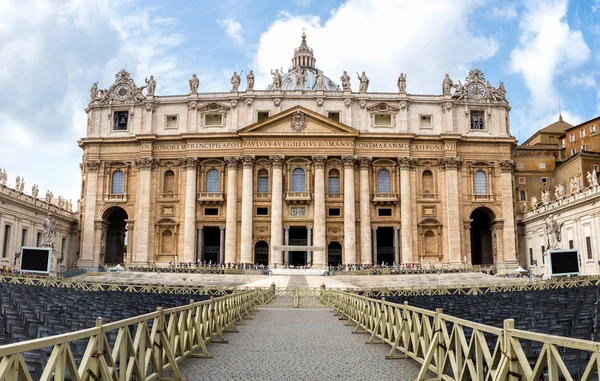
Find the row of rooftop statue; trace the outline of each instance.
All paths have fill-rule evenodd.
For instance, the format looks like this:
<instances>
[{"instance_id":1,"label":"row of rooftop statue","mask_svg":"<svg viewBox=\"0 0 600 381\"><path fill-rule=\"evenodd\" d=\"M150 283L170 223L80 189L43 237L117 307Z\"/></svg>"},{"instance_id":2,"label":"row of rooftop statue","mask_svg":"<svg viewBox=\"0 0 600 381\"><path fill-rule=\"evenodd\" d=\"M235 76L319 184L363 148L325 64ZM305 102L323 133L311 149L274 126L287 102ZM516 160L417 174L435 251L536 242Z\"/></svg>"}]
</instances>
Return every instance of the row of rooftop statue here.
<instances>
[{"instance_id":1,"label":"row of rooftop statue","mask_svg":"<svg viewBox=\"0 0 600 381\"><path fill-rule=\"evenodd\" d=\"M506 91L502 81L497 88L493 87L489 81L485 80L483 72L475 68L470 71L465 83L454 83L447 73L442 82L442 95L451 96L460 100L467 98L478 100L489 100L495 102L506 102ZM100 90L96 81L90 91L91 102L95 101L103 103L109 100L114 90L129 92L127 98L115 97L122 100L144 101L146 96L154 96L157 84L153 75L145 79L146 86L136 87L126 70L122 70L116 75L117 81L108 89ZM288 73L293 71L296 89L305 89L305 84L308 79L306 71L314 69L306 69L299 66L289 70ZM283 69L271 70L272 80L269 90L277 91L282 89ZM325 81L331 82L329 78L325 77L322 70L316 69L316 77L313 90L322 91L326 88ZM370 81L364 70L361 75L357 73L359 84L359 92L364 93L368 91ZM345 70L340 78L342 91L351 92L351 78ZM231 86L231 92L237 93L241 83L241 75L234 72L230 80ZM195 73L189 80L190 95L198 93L200 81ZM252 69L246 74L246 91L254 91L255 77ZM400 94L406 94L406 86L407 74L401 73L398 78L397 85ZM116 87L120 82L133 85L126 89ZM290 75L286 80L294 80ZM141 91L146 90L146 95Z\"/></svg>"},{"instance_id":2,"label":"row of rooftop statue","mask_svg":"<svg viewBox=\"0 0 600 381\"><path fill-rule=\"evenodd\" d=\"M72 211L72 207L73 205L72 200L67 200L60 195L57 200L57 206L62 209ZM14 190L18 192L25 193L25 179L17 175L15 183ZM6 186L8 178L7 170L0 168L0 185ZM36 199L38 198L39 194L39 188L37 184L34 184L31 189L31 196ZM47 203L51 203L54 197L53 193L49 189L46 193L45 200Z\"/></svg>"},{"instance_id":3,"label":"row of rooftop statue","mask_svg":"<svg viewBox=\"0 0 600 381\"><path fill-rule=\"evenodd\" d=\"M533 210L537 209L541 205L546 205L550 204L550 190L542 190L541 195L541 203L534 194L530 201L531 209ZM588 188L599 190L598 174L595 169L591 172L588 171L586 177L588 184ZM566 196L566 183L556 185L554 192L554 200L558 201ZM569 181L570 190L570 194L573 195L580 192L581 188L576 177L571 177ZM527 201L523 199L521 206L523 212L527 212Z\"/></svg>"}]
</instances>

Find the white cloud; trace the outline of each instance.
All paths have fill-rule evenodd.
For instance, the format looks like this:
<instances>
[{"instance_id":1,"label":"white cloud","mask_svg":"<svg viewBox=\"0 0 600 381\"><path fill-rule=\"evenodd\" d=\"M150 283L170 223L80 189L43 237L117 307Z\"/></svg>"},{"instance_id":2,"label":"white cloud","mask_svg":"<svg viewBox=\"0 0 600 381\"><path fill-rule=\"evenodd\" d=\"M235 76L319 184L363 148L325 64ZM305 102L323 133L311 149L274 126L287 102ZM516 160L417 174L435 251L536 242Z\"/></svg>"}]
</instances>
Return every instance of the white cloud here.
<instances>
[{"instance_id":1,"label":"white cloud","mask_svg":"<svg viewBox=\"0 0 600 381\"><path fill-rule=\"evenodd\" d=\"M568 82L570 86L581 88L591 88L596 86L596 81L593 74L585 73L584 74L571 76L571 77Z\"/></svg>"},{"instance_id":2,"label":"white cloud","mask_svg":"<svg viewBox=\"0 0 600 381\"><path fill-rule=\"evenodd\" d=\"M307 43L314 51L318 66L332 79L337 82L344 69L353 76L353 88L357 90L356 72L365 70L370 79L369 91L397 91L396 80L400 72L408 73L407 92L441 94L441 82L446 72L456 79L462 79L475 62L479 63L493 56L498 48L498 43L491 37L476 35L468 29L469 18L483 3L474 0L458 2L450 0L430 2L367 0L349 0L332 12L330 18L324 23L316 16L302 16L280 13L279 18L261 35L256 54L254 66L257 77L257 88L265 88L271 82L270 69L290 66L294 48L300 44L301 27L306 27Z\"/></svg>"},{"instance_id":3,"label":"white cloud","mask_svg":"<svg viewBox=\"0 0 600 381\"><path fill-rule=\"evenodd\" d=\"M513 19L517 17L518 15L517 10L515 4L508 4L501 7L493 7L491 11L491 16L495 18L500 18Z\"/></svg>"},{"instance_id":4,"label":"white cloud","mask_svg":"<svg viewBox=\"0 0 600 381\"><path fill-rule=\"evenodd\" d=\"M594 0L594 2L592 6L592 12L596 12L596 11L600 10L600 0Z\"/></svg>"},{"instance_id":5,"label":"white cloud","mask_svg":"<svg viewBox=\"0 0 600 381\"><path fill-rule=\"evenodd\" d=\"M241 34L242 32L242 25L234 19L228 18L230 19L218 20L217 22L225 31L225 35L229 38L234 42L240 45L243 44L243 39Z\"/></svg>"}]
</instances>

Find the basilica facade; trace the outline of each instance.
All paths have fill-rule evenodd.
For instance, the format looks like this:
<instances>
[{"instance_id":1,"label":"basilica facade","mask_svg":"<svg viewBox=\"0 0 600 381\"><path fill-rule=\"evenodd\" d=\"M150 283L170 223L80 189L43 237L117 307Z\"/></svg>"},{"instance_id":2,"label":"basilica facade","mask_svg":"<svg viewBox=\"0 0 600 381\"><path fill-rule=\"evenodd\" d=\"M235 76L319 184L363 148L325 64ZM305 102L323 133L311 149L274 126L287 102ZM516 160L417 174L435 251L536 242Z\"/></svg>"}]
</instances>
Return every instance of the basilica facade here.
<instances>
[{"instance_id":1,"label":"basilica facade","mask_svg":"<svg viewBox=\"0 0 600 381\"><path fill-rule=\"evenodd\" d=\"M285 264L318 266L345 264L492 264L516 267L516 255L511 152L516 140L510 135L509 107L503 85L495 89L478 69L471 70L464 82L441 78L441 95L408 94L405 74L398 77L398 93L368 92L369 80L365 73L352 80L345 71L338 84L317 68L315 58L303 35L288 72L273 71L273 83L265 90L254 90L254 73L247 74L244 87L239 74L233 73L230 92L201 93L199 79L193 74L188 95L156 96L157 82L152 76L139 88L124 69L117 74L114 84L105 90L92 87L86 136L78 142L83 151L79 267L94 267L102 263L167 264L171 261L188 262ZM272 247L284 245L319 246L323 251L280 252ZM351 82L359 82L358 92L353 92Z\"/></svg>"}]
</instances>

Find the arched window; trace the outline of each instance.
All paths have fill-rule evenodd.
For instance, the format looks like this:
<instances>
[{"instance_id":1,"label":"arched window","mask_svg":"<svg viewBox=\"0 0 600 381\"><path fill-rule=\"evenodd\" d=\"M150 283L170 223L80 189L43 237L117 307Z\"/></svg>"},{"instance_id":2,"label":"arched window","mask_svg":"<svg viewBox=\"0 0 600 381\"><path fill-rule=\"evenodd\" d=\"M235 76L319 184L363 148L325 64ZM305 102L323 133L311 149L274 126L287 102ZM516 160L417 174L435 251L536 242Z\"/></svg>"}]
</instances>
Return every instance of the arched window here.
<instances>
[{"instance_id":1,"label":"arched window","mask_svg":"<svg viewBox=\"0 0 600 381\"><path fill-rule=\"evenodd\" d=\"M163 193L168 194L173 194L174 192L174 187L175 181L174 176L175 178L174 172L171 170L167 170L164 174Z\"/></svg>"},{"instance_id":2,"label":"arched window","mask_svg":"<svg viewBox=\"0 0 600 381\"><path fill-rule=\"evenodd\" d=\"M118 170L113 173L112 178L112 184L111 193L115 195L120 195L124 193L124 173L119 170Z\"/></svg>"},{"instance_id":3,"label":"arched window","mask_svg":"<svg viewBox=\"0 0 600 381\"><path fill-rule=\"evenodd\" d=\"M433 190L433 175L431 171L429 170L425 170L422 174L422 188L423 194L429 194L434 193Z\"/></svg>"},{"instance_id":4,"label":"arched window","mask_svg":"<svg viewBox=\"0 0 600 381\"><path fill-rule=\"evenodd\" d=\"M483 195L487 194L487 183L486 174L483 170L479 170L475 172L474 176L475 194L478 195Z\"/></svg>"},{"instance_id":5,"label":"arched window","mask_svg":"<svg viewBox=\"0 0 600 381\"><path fill-rule=\"evenodd\" d=\"M378 171L377 193L390 193L390 175L389 171L385 169L382 169Z\"/></svg>"},{"instance_id":6,"label":"arched window","mask_svg":"<svg viewBox=\"0 0 600 381\"><path fill-rule=\"evenodd\" d=\"M257 193L267 193L269 192L268 179L268 172L267 170L263 168L258 171L257 188Z\"/></svg>"},{"instance_id":7,"label":"arched window","mask_svg":"<svg viewBox=\"0 0 600 381\"><path fill-rule=\"evenodd\" d=\"M206 174L206 192L211 193L216 193L220 192L220 176L219 172L215 169L210 169Z\"/></svg>"},{"instance_id":8,"label":"arched window","mask_svg":"<svg viewBox=\"0 0 600 381\"><path fill-rule=\"evenodd\" d=\"M338 170L337 169L333 169L329 171L328 184L328 193L331 194L339 194L340 192L340 174Z\"/></svg>"},{"instance_id":9,"label":"arched window","mask_svg":"<svg viewBox=\"0 0 600 381\"><path fill-rule=\"evenodd\" d=\"M170 230L166 230L162 233L161 252L163 254L173 254L172 247L173 249L173 234Z\"/></svg>"},{"instance_id":10,"label":"arched window","mask_svg":"<svg viewBox=\"0 0 600 381\"><path fill-rule=\"evenodd\" d=\"M304 192L305 190L305 171L301 168L297 168L293 170L292 175L292 192Z\"/></svg>"}]
</instances>

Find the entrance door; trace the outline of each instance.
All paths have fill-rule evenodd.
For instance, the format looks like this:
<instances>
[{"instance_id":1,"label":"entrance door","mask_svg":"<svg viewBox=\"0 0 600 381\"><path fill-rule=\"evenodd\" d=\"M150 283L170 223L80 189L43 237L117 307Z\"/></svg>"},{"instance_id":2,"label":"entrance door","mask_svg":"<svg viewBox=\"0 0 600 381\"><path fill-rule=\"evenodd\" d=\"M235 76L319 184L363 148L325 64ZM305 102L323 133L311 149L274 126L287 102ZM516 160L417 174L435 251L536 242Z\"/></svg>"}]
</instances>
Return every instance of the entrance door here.
<instances>
[{"instance_id":1,"label":"entrance door","mask_svg":"<svg viewBox=\"0 0 600 381\"><path fill-rule=\"evenodd\" d=\"M105 240L105 254L104 261L105 264L122 264L124 261L124 257L126 249L127 235L126 223L125 221L128 217L126 211L119 207L113 207L105 213L106 219L109 223L107 228Z\"/></svg>"},{"instance_id":2,"label":"entrance door","mask_svg":"<svg viewBox=\"0 0 600 381\"><path fill-rule=\"evenodd\" d=\"M289 245L307 246L307 231L306 227L290 227L289 236ZM289 265L298 266L302 266L307 264L307 251L289 251Z\"/></svg>"},{"instance_id":3,"label":"entrance door","mask_svg":"<svg viewBox=\"0 0 600 381\"><path fill-rule=\"evenodd\" d=\"M470 218L472 219L470 231L471 245L471 264L475 265L490 264L494 264L493 246L492 242L491 225L492 218L487 209L479 208L472 212Z\"/></svg>"},{"instance_id":4,"label":"entrance door","mask_svg":"<svg viewBox=\"0 0 600 381\"><path fill-rule=\"evenodd\" d=\"M264 241L259 241L255 243L254 256L254 263L258 265L263 265L267 266L268 265L268 261L269 247L268 243Z\"/></svg>"},{"instance_id":5,"label":"entrance door","mask_svg":"<svg viewBox=\"0 0 600 381\"><path fill-rule=\"evenodd\" d=\"M394 256L393 237L394 232L393 227L378 227L377 232L377 257L376 264L384 264L389 265L393 264L394 260Z\"/></svg>"},{"instance_id":6,"label":"entrance door","mask_svg":"<svg viewBox=\"0 0 600 381\"><path fill-rule=\"evenodd\" d=\"M329 266L337 266L342 264L342 248L340 243L338 242L331 242L328 246L328 262L327 262Z\"/></svg>"},{"instance_id":7,"label":"entrance door","mask_svg":"<svg viewBox=\"0 0 600 381\"><path fill-rule=\"evenodd\" d=\"M215 264L220 262L220 231L219 227L203 227L203 242L201 258L203 262Z\"/></svg>"}]
</instances>

